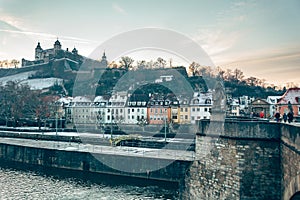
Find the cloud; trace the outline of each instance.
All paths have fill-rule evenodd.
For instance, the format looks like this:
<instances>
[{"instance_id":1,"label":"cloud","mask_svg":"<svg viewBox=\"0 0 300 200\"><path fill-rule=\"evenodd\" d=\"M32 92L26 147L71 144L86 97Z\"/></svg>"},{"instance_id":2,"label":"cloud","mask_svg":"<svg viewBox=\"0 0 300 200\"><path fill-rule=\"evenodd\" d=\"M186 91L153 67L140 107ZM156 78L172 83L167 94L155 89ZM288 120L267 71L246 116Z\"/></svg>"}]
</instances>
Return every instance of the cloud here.
<instances>
[{"instance_id":1,"label":"cloud","mask_svg":"<svg viewBox=\"0 0 300 200\"><path fill-rule=\"evenodd\" d=\"M221 55L225 58L222 60L227 62L219 63L217 64L226 69L231 69L238 68L242 70L247 77L253 76L266 79L270 82L277 84L281 84L293 81L294 82L300 84L300 46L286 46L279 48L269 48L253 51L249 53L238 52L229 54Z\"/></svg>"},{"instance_id":2,"label":"cloud","mask_svg":"<svg viewBox=\"0 0 300 200\"><path fill-rule=\"evenodd\" d=\"M25 24L24 20L21 19L17 17L6 14L2 11L1 10L0 21L2 21L2 23L6 23L6 24L16 28L17 29L25 29Z\"/></svg>"},{"instance_id":3,"label":"cloud","mask_svg":"<svg viewBox=\"0 0 300 200\"><path fill-rule=\"evenodd\" d=\"M112 6L113 10L114 10L119 13L122 14L128 14L126 12L122 7L115 3L113 3Z\"/></svg>"},{"instance_id":4,"label":"cloud","mask_svg":"<svg viewBox=\"0 0 300 200\"><path fill-rule=\"evenodd\" d=\"M2 32L14 34L20 34L30 36L39 37L44 39L45 40L54 40L52 39L57 38L57 35L45 33L35 32L26 31L18 30L0 29L0 32ZM64 36L60 36L59 39L63 41L71 41L79 43L94 43L99 42L90 40L74 37Z\"/></svg>"},{"instance_id":5,"label":"cloud","mask_svg":"<svg viewBox=\"0 0 300 200\"><path fill-rule=\"evenodd\" d=\"M199 30L197 34L191 37L196 41L196 42L200 44L202 48L206 51L209 56L215 56L224 52L228 50L234 46L240 37L240 33L236 31L234 32L227 32L220 30L211 30L205 29L203 30Z\"/></svg>"}]
</instances>

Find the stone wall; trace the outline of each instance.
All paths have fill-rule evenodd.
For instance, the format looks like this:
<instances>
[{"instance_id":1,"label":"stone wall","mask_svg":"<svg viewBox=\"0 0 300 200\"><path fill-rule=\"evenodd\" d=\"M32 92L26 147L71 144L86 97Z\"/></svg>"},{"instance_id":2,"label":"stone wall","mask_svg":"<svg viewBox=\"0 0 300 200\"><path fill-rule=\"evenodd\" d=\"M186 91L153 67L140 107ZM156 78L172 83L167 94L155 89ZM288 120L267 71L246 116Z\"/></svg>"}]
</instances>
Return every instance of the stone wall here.
<instances>
[{"instance_id":1,"label":"stone wall","mask_svg":"<svg viewBox=\"0 0 300 200\"><path fill-rule=\"evenodd\" d=\"M293 125L278 123L244 121L246 122L227 121L218 125L214 123L217 128L209 128L209 122L203 121L199 127L200 132L197 136L196 143L196 159L187 173L182 194L182 199L290 199L300 188L300 127ZM219 134L213 131L214 129L220 131Z\"/></svg>"},{"instance_id":2,"label":"stone wall","mask_svg":"<svg viewBox=\"0 0 300 200\"><path fill-rule=\"evenodd\" d=\"M289 124L283 124L281 128L282 134L281 140L282 142L281 148L282 166L282 181L283 179L282 188L282 198L285 199L290 199L295 193L300 191L300 127L298 126L293 126Z\"/></svg>"},{"instance_id":3,"label":"stone wall","mask_svg":"<svg viewBox=\"0 0 300 200\"><path fill-rule=\"evenodd\" d=\"M186 171L192 162L186 161L177 161L155 158L139 157L110 154L92 154L85 152L51 149L12 145L2 143L0 146L0 162L3 161L15 162L23 164L37 165L47 167L68 169L73 170L86 171L96 173L109 174L137 178L179 183L184 177ZM151 166L164 166L156 171L147 170ZM124 166L125 171L121 171L111 167L112 166L120 166L120 164ZM126 166L135 166L136 171L132 172L126 170Z\"/></svg>"},{"instance_id":4,"label":"stone wall","mask_svg":"<svg viewBox=\"0 0 300 200\"><path fill-rule=\"evenodd\" d=\"M253 140L238 140L227 138L214 138L209 141L204 135L197 138L198 145L202 145L203 149L207 148L211 148L207 154L203 153L199 156L197 161L194 162L187 174L187 178L185 184L186 190L183 194L183 199L280 199L280 183L281 179L280 160L280 143L275 141Z\"/></svg>"}]
</instances>

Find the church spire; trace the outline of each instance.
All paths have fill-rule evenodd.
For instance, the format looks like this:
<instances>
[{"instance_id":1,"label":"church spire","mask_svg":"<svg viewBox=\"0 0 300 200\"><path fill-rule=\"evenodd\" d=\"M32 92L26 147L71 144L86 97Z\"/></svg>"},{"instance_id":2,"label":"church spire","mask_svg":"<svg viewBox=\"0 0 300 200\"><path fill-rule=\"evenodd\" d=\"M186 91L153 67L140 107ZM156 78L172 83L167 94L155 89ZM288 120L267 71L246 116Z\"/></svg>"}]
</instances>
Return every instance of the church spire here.
<instances>
[{"instance_id":1,"label":"church spire","mask_svg":"<svg viewBox=\"0 0 300 200\"><path fill-rule=\"evenodd\" d=\"M104 50L102 58L102 60L106 60L105 50Z\"/></svg>"}]
</instances>

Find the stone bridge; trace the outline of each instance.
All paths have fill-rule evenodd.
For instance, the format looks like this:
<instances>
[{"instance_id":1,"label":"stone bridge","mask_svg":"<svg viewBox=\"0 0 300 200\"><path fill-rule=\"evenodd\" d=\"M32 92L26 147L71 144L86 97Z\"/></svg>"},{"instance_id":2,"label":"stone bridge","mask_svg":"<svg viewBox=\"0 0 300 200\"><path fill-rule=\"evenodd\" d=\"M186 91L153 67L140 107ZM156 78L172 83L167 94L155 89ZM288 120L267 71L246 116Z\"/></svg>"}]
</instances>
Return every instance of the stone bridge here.
<instances>
[{"instance_id":1,"label":"stone bridge","mask_svg":"<svg viewBox=\"0 0 300 200\"><path fill-rule=\"evenodd\" d=\"M196 159L186 173L185 181L182 187L182 199L244 199L248 200L253 199L300 199L300 126L293 124L276 123L261 121L227 121L218 125L221 134L216 134L209 129L210 121L201 121L199 127L200 130L196 137Z\"/></svg>"},{"instance_id":2,"label":"stone bridge","mask_svg":"<svg viewBox=\"0 0 300 200\"><path fill-rule=\"evenodd\" d=\"M195 200L204 199L243 199L247 200L254 199L300 199L300 127L296 124L287 124L262 121L238 121L228 120L224 123L215 121L200 121L198 134L196 136L196 152L181 151L164 149L165 150L122 147L111 147L88 144L72 144L68 142L34 139L11 138L4 134L0 139L0 162L9 161L25 164L37 165L45 167L69 169L79 171L113 175L146 180L153 180L161 182L168 182L179 183L181 199ZM140 171L130 172L117 170L117 166L133 166ZM151 170L148 166L156 166L160 166L158 170Z\"/></svg>"}]
</instances>

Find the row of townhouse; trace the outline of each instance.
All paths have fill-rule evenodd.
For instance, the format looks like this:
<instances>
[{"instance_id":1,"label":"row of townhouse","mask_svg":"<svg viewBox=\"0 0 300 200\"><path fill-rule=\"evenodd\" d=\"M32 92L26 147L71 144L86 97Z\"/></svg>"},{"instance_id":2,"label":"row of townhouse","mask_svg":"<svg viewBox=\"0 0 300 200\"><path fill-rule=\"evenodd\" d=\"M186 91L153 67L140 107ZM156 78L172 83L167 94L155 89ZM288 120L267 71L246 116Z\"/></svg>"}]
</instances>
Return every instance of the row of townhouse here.
<instances>
[{"instance_id":1,"label":"row of townhouse","mask_svg":"<svg viewBox=\"0 0 300 200\"><path fill-rule=\"evenodd\" d=\"M209 119L212 105L212 93L195 93L192 98L170 98L157 97L142 95L130 95L126 92L116 92L109 98L102 96L95 97L93 101L87 97L77 96L64 105L66 121L75 124L109 124L113 123L132 124L137 124L142 122L150 124L179 123L177 124L195 124L197 120L205 119Z\"/></svg>"},{"instance_id":2,"label":"row of townhouse","mask_svg":"<svg viewBox=\"0 0 300 200\"><path fill-rule=\"evenodd\" d=\"M264 113L264 118L273 118L276 112L280 113L281 117L284 113L286 114L292 110L295 117L300 115L300 88L290 88L281 96L269 96L265 99L261 98L256 98L244 96L237 98L228 98L228 105L227 115L233 116L250 115L250 113L257 115L262 112Z\"/></svg>"}]
</instances>

